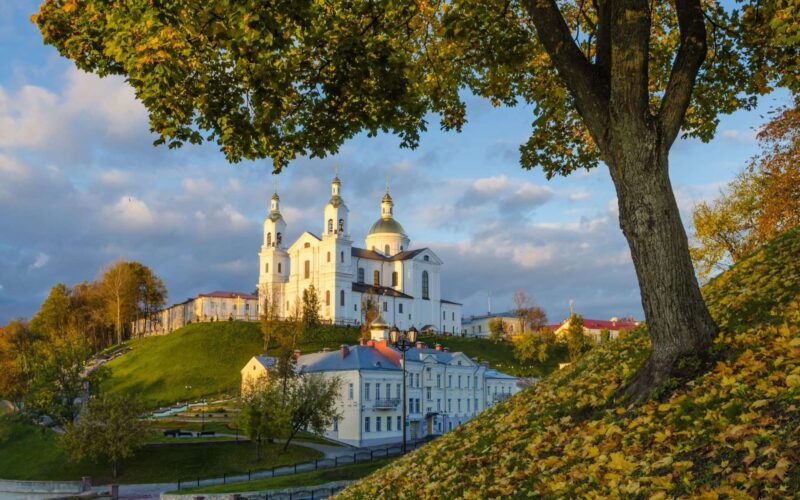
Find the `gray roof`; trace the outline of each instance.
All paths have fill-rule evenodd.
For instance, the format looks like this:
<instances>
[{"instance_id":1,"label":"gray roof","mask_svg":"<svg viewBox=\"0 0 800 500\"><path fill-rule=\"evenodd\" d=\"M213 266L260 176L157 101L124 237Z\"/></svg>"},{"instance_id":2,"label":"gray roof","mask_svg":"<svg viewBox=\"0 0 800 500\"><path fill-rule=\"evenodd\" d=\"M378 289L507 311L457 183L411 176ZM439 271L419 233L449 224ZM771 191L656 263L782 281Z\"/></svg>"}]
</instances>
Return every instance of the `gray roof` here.
<instances>
[{"instance_id":1,"label":"gray roof","mask_svg":"<svg viewBox=\"0 0 800 500\"><path fill-rule=\"evenodd\" d=\"M517 380L517 377L503 373L491 368L486 370L485 375L486 378L498 379Z\"/></svg>"},{"instance_id":2,"label":"gray roof","mask_svg":"<svg viewBox=\"0 0 800 500\"><path fill-rule=\"evenodd\" d=\"M406 235L405 231L401 224L392 217L381 217L372 225L368 233L368 235L380 233L392 233Z\"/></svg>"},{"instance_id":3,"label":"gray roof","mask_svg":"<svg viewBox=\"0 0 800 500\"><path fill-rule=\"evenodd\" d=\"M297 363L297 369L308 373L333 371L368 370L385 370L400 371L401 367L392 360L373 347L356 345L347 347L348 352L346 356L342 356L341 349L333 350L329 352L319 352L300 356Z\"/></svg>"},{"instance_id":4,"label":"gray roof","mask_svg":"<svg viewBox=\"0 0 800 500\"><path fill-rule=\"evenodd\" d=\"M355 247L352 247L351 251L351 255L355 257L365 258L373 260L390 261L398 261L411 259L428 248L424 248L407 251L403 251L391 256L386 256L374 251Z\"/></svg>"},{"instance_id":5,"label":"gray roof","mask_svg":"<svg viewBox=\"0 0 800 500\"><path fill-rule=\"evenodd\" d=\"M264 368L269 369L275 366L277 360L273 357L261 355L253 356Z\"/></svg>"},{"instance_id":6,"label":"gray roof","mask_svg":"<svg viewBox=\"0 0 800 500\"><path fill-rule=\"evenodd\" d=\"M463 305L463 304L456 302L444 299L441 299L440 302L442 303L456 305Z\"/></svg>"},{"instance_id":7,"label":"gray roof","mask_svg":"<svg viewBox=\"0 0 800 500\"><path fill-rule=\"evenodd\" d=\"M402 298L413 299L413 297L409 295L389 287L375 286L362 283L352 283L352 290L361 293L370 293L381 296L388 296Z\"/></svg>"}]
</instances>

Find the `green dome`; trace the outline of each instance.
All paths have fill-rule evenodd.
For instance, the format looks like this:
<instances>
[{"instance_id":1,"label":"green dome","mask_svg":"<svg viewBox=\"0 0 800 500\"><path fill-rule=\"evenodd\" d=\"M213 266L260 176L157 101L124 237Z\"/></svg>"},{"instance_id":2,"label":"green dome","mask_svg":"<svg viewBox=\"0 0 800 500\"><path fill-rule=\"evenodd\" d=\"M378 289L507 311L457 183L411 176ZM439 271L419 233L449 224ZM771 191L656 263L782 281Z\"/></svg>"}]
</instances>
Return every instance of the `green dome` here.
<instances>
[{"instance_id":1,"label":"green dome","mask_svg":"<svg viewBox=\"0 0 800 500\"><path fill-rule=\"evenodd\" d=\"M405 231L401 224L392 218L380 218L372 225L368 233L368 235L379 233L395 233L405 235Z\"/></svg>"}]
</instances>

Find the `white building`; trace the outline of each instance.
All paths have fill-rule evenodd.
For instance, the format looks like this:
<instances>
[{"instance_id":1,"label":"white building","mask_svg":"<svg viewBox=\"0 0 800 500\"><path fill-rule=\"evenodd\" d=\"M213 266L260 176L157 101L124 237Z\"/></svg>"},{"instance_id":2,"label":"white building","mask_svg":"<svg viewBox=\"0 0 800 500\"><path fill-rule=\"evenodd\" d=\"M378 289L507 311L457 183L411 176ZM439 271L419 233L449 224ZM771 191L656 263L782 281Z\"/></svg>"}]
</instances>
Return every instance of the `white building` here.
<instances>
[{"instance_id":1,"label":"white building","mask_svg":"<svg viewBox=\"0 0 800 500\"><path fill-rule=\"evenodd\" d=\"M496 318L500 318L505 324L507 334L511 336L520 334L522 329L521 321L519 317L510 312L499 313L483 315L471 316L462 320L462 335L466 337L483 338L488 338L490 335L490 322Z\"/></svg>"},{"instance_id":2,"label":"white building","mask_svg":"<svg viewBox=\"0 0 800 500\"><path fill-rule=\"evenodd\" d=\"M259 303L258 296L246 293L225 291L216 291L209 293L202 293L195 297L167 307L146 318L141 318L131 323L131 327L133 336L166 334L194 322L236 320L257 321L259 317Z\"/></svg>"},{"instance_id":3,"label":"white building","mask_svg":"<svg viewBox=\"0 0 800 500\"><path fill-rule=\"evenodd\" d=\"M273 195L270 211L263 224L263 242L259 256L259 274L258 289L261 303L268 298L273 302L280 317L285 317L300 307L303 291L313 284L320 298L322 319L341 324L355 324L363 322L362 298L368 294L375 297L384 319L404 330L414 326L418 329L452 333L461 333L461 304L441 298L441 259L429 248L412 249L410 240L402 226L393 216L393 202L388 190L381 202L380 216L370 229L364 241L364 249L354 246L350 231L350 213L340 193L341 183L337 176L331 183L331 198L323 210L321 237L307 230L293 243L287 247L283 239L287 225L280 212L278 194Z\"/></svg>"},{"instance_id":4,"label":"white building","mask_svg":"<svg viewBox=\"0 0 800 500\"><path fill-rule=\"evenodd\" d=\"M298 369L308 373L320 373L341 378L341 394L338 405L341 416L325 434L328 438L359 447L401 442L402 438L402 353L388 345L388 325L379 323L373 326L372 339L355 346L343 346L337 351L326 350L322 352L298 356ZM519 392L520 386L518 379L489 368L486 364L479 364L461 352L451 352L439 345L429 348L420 343L406 353L408 421L405 427L408 439L413 440L444 433L467 421L488 407Z\"/></svg>"}]
</instances>

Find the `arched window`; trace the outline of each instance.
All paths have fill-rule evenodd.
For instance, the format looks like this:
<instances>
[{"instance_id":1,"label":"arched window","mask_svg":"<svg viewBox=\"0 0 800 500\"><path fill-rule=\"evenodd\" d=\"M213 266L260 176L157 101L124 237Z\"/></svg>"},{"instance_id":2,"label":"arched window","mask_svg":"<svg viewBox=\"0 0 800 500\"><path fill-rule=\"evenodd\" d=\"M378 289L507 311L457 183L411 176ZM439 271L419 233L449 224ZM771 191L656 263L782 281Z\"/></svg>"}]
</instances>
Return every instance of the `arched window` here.
<instances>
[{"instance_id":1,"label":"arched window","mask_svg":"<svg viewBox=\"0 0 800 500\"><path fill-rule=\"evenodd\" d=\"M333 231L333 219L329 219L328 222L328 233L332 233Z\"/></svg>"},{"instance_id":2,"label":"arched window","mask_svg":"<svg viewBox=\"0 0 800 500\"><path fill-rule=\"evenodd\" d=\"M283 273L282 272L282 265L279 261L277 268L278 275L279 274Z\"/></svg>"},{"instance_id":3,"label":"arched window","mask_svg":"<svg viewBox=\"0 0 800 500\"><path fill-rule=\"evenodd\" d=\"M344 307L345 305L345 292L344 290L340 290L340 306Z\"/></svg>"},{"instance_id":4,"label":"arched window","mask_svg":"<svg viewBox=\"0 0 800 500\"><path fill-rule=\"evenodd\" d=\"M267 241L266 239L267 246L271 246L272 244L272 237L271 232L268 232L267 235Z\"/></svg>"},{"instance_id":5,"label":"arched window","mask_svg":"<svg viewBox=\"0 0 800 500\"><path fill-rule=\"evenodd\" d=\"M277 234L276 232L276 245L280 246L282 242L282 235L279 231Z\"/></svg>"},{"instance_id":6,"label":"arched window","mask_svg":"<svg viewBox=\"0 0 800 500\"><path fill-rule=\"evenodd\" d=\"M429 256L427 255L426 254L423 258L426 262L430 260Z\"/></svg>"},{"instance_id":7,"label":"arched window","mask_svg":"<svg viewBox=\"0 0 800 500\"><path fill-rule=\"evenodd\" d=\"M422 276L422 298L425 299L429 299L429 276L427 271L423 271Z\"/></svg>"},{"instance_id":8,"label":"arched window","mask_svg":"<svg viewBox=\"0 0 800 500\"><path fill-rule=\"evenodd\" d=\"M365 279L365 272L364 268L358 268L357 275L357 279L358 283L364 283Z\"/></svg>"},{"instance_id":9,"label":"arched window","mask_svg":"<svg viewBox=\"0 0 800 500\"><path fill-rule=\"evenodd\" d=\"M304 263L304 277L305 279L309 279L310 277L310 261L306 260Z\"/></svg>"},{"instance_id":10,"label":"arched window","mask_svg":"<svg viewBox=\"0 0 800 500\"><path fill-rule=\"evenodd\" d=\"M373 284L376 286L380 286L380 271L376 270L373 273Z\"/></svg>"},{"instance_id":11,"label":"arched window","mask_svg":"<svg viewBox=\"0 0 800 500\"><path fill-rule=\"evenodd\" d=\"M338 224L338 231L339 233L343 233L344 231L344 221L343 219L339 219Z\"/></svg>"},{"instance_id":12,"label":"arched window","mask_svg":"<svg viewBox=\"0 0 800 500\"><path fill-rule=\"evenodd\" d=\"M388 256L390 253L390 245L386 244L388 245L385 245L385 254Z\"/></svg>"},{"instance_id":13,"label":"arched window","mask_svg":"<svg viewBox=\"0 0 800 500\"><path fill-rule=\"evenodd\" d=\"M326 306L329 306L330 304L330 290L326 290L325 295L325 302Z\"/></svg>"},{"instance_id":14,"label":"arched window","mask_svg":"<svg viewBox=\"0 0 800 500\"><path fill-rule=\"evenodd\" d=\"M394 271L393 273L392 271L392 286L394 287L398 286L398 272Z\"/></svg>"},{"instance_id":15,"label":"arched window","mask_svg":"<svg viewBox=\"0 0 800 500\"><path fill-rule=\"evenodd\" d=\"M344 251L341 251L340 254L340 262L343 263L344 263Z\"/></svg>"},{"instance_id":16,"label":"arched window","mask_svg":"<svg viewBox=\"0 0 800 500\"><path fill-rule=\"evenodd\" d=\"M305 242L307 243L304 243L304 248L310 248L310 246L311 246L309 242Z\"/></svg>"},{"instance_id":17,"label":"arched window","mask_svg":"<svg viewBox=\"0 0 800 500\"><path fill-rule=\"evenodd\" d=\"M265 263L265 273L269 273L269 263Z\"/></svg>"},{"instance_id":18,"label":"arched window","mask_svg":"<svg viewBox=\"0 0 800 500\"><path fill-rule=\"evenodd\" d=\"M327 252L327 261L328 263L331 262L331 253L329 252Z\"/></svg>"}]
</instances>

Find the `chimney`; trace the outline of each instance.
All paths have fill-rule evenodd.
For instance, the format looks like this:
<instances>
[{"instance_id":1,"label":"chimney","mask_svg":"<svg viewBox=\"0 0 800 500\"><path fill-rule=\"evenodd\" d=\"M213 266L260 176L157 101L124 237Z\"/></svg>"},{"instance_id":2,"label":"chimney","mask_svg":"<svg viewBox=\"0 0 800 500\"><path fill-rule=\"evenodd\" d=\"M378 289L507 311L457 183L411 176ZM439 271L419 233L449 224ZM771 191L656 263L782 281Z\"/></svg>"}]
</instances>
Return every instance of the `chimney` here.
<instances>
[{"instance_id":1,"label":"chimney","mask_svg":"<svg viewBox=\"0 0 800 500\"><path fill-rule=\"evenodd\" d=\"M301 354L301 352L299 349L295 349L293 353L294 359L297 360L298 360Z\"/></svg>"},{"instance_id":2,"label":"chimney","mask_svg":"<svg viewBox=\"0 0 800 500\"><path fill-rule=\"evenodd\" d=\"M331 352L331 349L328 347L324 347L323 350L323 352L327 353Z\"/></svg>"},{"instance_id":3,"label":"chimney","mask_svg":"<svg viewBox=\"0 0 800 500\"><path fill-rule=\"evenodd\" d=\"M424 343L421 341L417 341L416 344L416 348L419 349L423 349L424 347Z\"/></svg>"},{"instance_id":4,"label":"chimney","mask_svg":"<svg viewBox=\"0 0 800 500\"><path fill-rule=\"evenodd\" d=\"M442 349L442 348L441 344L437 343L434 346L435 350L437 351L441 351Z\"/></svg>"},{"instance_id":5,"label":"chimney","mask_svg":"<svg viewBox=\"0 0 800 500\"><path fill-rule=\"evenodd\" d=\"M349 349L347 345L346 344L342 344L340 347L340 349L341 357L344 358L349 354Z\"/></svg>"}]
</instances>

